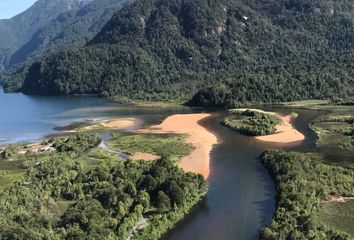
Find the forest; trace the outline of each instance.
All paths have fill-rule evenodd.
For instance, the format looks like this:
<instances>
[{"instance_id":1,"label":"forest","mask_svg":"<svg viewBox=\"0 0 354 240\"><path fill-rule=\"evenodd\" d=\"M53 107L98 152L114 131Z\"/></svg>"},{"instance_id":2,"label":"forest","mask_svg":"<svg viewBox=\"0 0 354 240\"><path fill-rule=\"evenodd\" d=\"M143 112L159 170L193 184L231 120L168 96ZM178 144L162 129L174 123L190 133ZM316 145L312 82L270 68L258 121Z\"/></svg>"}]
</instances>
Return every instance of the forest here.
<instances>
[{"instance_id":1,"label":"forest","mask_svg":"<svg viewBox=\"0 0 354 240\"><path fill-rule=\"evenodd\" d=\"M253 1L209 0L139 0L117 12L99 33L85 47L65 50L46 56L43 60L33 63L25 74L20 71L5 83L5 90L16 90L20 85L20 90L29 94L80 94L84 93L126 97L131 99L157 101L157 100L187 102L192 105L205 106L232 107L247 103L290 101L313 98L321 99L345 98L353 95L354 88L353 69L354 16L349 12L354 6L352 1L340 1L328 0L307 2L302 0L270 0L266 2Z\"/></svg>"},{"instance_id":2,"label":"forest","mask_svg":"<svg viewBox=\"0 0 354 240\"><path fill-rule=\"evenodd\" d=\"M234 110L229 110L229 114L223 119L222 124L228 127L245 135L252 136L262 136L272 134L276 132L276 125L281 123L281 119L277 116L265 113L249 110L241 111L236 109Z\"/></svg>"},{"instance_id":3,"label":"forest","mask_svg":"<svg viewBox=\"0 0 354 240\"><path fill-rule=\"evenodd\" d=\"M206 191L206 183L202 176L189 173L185 173L165 157L155 161L133 161L106 157L100 159L94 147L101 141L97 133L81 133L73 136L56 137L46 140L44 144L50 144L56 151L33 154L27 152L25 156L27 162L24 174L15 183L7 185L0 193L0 239L7 239L95 239L157 239L178 221L202 198ZM7 151L0 160L5 162L9 157L16 158L16 152L7 148L1 152ZM7 152L11 152L12 156L8 156ZM96 158L88 162L88 158Z\"/></svg>"},{"instance_id":4,"label":"forest","mask_svg":"<svg viewBox=\"0 0 354 240\"><path fill-rule=\"evenodd\" d=\"M326 239L349 240L352 238L346 233L342 232L326 227L323 223L323 219L318 218L322 203L332 197L354 197L354 174L353 170L331 165L321 162L321 157L315 154L308 153L286 152L279 150L268 150L262 154L262 161L272 176L276 186L277 192L277 209L270 224L262 230L260 239L267 240L304 239Z\"/></svg>"}]
</instances>

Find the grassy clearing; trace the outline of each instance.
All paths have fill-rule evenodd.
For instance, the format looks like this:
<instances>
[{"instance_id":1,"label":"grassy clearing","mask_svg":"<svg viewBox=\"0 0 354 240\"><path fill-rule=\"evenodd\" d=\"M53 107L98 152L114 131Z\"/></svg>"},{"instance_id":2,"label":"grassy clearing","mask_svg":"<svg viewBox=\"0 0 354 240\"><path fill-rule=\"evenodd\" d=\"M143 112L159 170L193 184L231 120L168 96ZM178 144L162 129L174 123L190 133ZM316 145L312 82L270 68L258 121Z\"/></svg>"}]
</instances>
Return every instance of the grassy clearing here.
<instances>
[{"instance_id":1,"label":"grassy clearing","mask_svg":"<svg viewBox=\"0 0 354 240\"><path fill-rule=\"evenodd\" d=\"M15 153L19 150L18 149L12 146L7 146L7 147L0 150L0 189L1 189L7 186L15 181L20 179L24 171L23 165L24 163L24 157L17 154Z\"/></svg>"},{"instance_id":2,"label":"grassy clearing","mask_svg":"<svg viewBox=\"0 0 354 240\"><path fill-rule=\"evenodd\" d=\"M115 137L107 143L109 147L126 153L130 155L133 155L138 152L151 153L159 156L168 158L175 162L179 161L183 157L190 154L193 148L191 145L185 143L186 135L168 135L146 134L136 134L132 135L122 135Z\"/></svg>"},{"instance_id":3,"label":"grassy clearing","mask_svg":"<svg viewBox=\"0 0 354 240\"><path fill-rule=\"evenodd\" d=\"M332 229L349 233L354 240L354 200L350 200L345 202L327 202L322 204L320 209L318 218L321 223L327 226Z\"/></svg>"},{"instance_id":4,"label":"grassy clearing","mask_svg":"<svg viewBox=\"0 0 354 240\"><path fill-rule=\"evenodd\" d=\"M93 148L87 155L83 156L80 158L79 159L84 165L85 169L92 169L97 166L103 161L108 160L117 160L117 155L108 152L104 150L97 147L95 148Z\"/></svg>"},{"instance_id":5,"label":"grassy clearing","mask_svg":"<svg viewBox=\"0 0 354 240\"><path fill-rule=\"evenodd\" d=\"M318 151L326 156L325 159L327 162L339 164L340 165L346 167L354 168L354 114L347 113L344 115L340 115L336 113L332 113L323 117L311 125L312 129L316 132L319 138L317 143L318 147Z\"/></svg>"}]
</instances>

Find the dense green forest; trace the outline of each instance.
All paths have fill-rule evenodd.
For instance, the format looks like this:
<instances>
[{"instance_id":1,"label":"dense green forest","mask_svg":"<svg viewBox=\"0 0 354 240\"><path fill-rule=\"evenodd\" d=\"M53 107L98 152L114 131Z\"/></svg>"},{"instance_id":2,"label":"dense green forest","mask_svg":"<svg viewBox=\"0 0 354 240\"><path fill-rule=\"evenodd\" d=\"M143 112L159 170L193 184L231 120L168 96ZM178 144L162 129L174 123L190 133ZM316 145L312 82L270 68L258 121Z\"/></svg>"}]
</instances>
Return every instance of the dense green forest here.
<instances>
[{"instance_id":1,"label":"dense green forest","mask_svg":"<svg viewBox=\"0 0 354 240\"><path fill-rule=\"evenodd\" d=\"M328 200L332 196L339 196L350 197L354 196L354 171L337 166L333 166L322 163L320 157L316 155L308 153L284 152L279 150L269 150L262 154L262 160L272 176L275 182L277 191L277 208L271 223L261 233L260 239L268 240L307 239L328 239L347 240L351 239L348 234L329 229L323 225L322 220L318 218L321 204L324 200Z\"/></svg>"},{"instance_id":2,"label":"dense green forest","mask_svg":"<svg viewBox=\"0 0 354 240\"><path fill-rule=\"evenodd\" d=\"M276 125L281 123L281 119L277 116L261 112L254 111L250 110L241 111L241 110L236 109L234 110L229 110L229 114L226 116L222 122L222 124L228 127L245 135L252 136L260 136L272 134L276 132Z\"/></svg>"},{"instance_id":3,"label":"dense green forest","mask_svg":"<svg viewBox=\"0 0 354 240\"><path fill-rule=\"evenodd\" d=\"M27 73L29 67L33 62L41 60L44 56L56 53L61 50L76 48L84 45L96 35L112 16L115 12L124 6L130 4L133 0L89 0L83 1L74 7L63 9L60 8L61 4L70 5L75 3L75 1L69 0L63 0L59 2L51 1L40 1L35 5L21 14L20 16L10 20L2 20L5 22L11 22L16 20L21 17L21 22L14 26L22 25L21 29L14 28L9 29L14 35L16 31L26 32L26 36L17 43L13 41L3 41L1 40L13 36L5 31L0 32L0 70L2 64L6 69L0 75L0 84L4 82L6 91L18 91L22 85L24 77ZM45 18L29 26L25 22L32 23L29 19L33 14L35 11L39 19ZM7 44L10 42L14 44L10 48ZM44 18L51 13L51 17ZM0 30L3 30L1 25L0 21Z\"/></svg>"},{"instance_id":4,"label":"dense green forest","mask_svg":"<svg viewBox=\"0 0 354 240\"><path fill-rule=\"evenodd\" d=\"M0 161L6 161L11 157L13 164L17 164L16 157L26 158L25 174L14 183L7 185L0 193L0 239L25 239L121 239L157 239L179 220L199 201L206 191L206 183L202 176L184 172L176 166L169 159L164 158L154 161L134 161L118 159L101 152L94 148L100 141L99 135L94 133L81 133L73 136L56 137L45 141L44 144L50 144L56 151L39 153L27 153L23 156L16 155L16 146L6 148Z\"/></svg>"},{"instance_id":5,"label":"dense green forest","mask_svg":"<svg viewBox=\"0 0 354 240\"><path fill-rule=\"evenodd\" d=\"M88 0L87 4L63 13L55 19L47 23L36 32L33 35L28 42L23 45L12 54L8 64L10 66L24 62L29 56L32 61L35 59L41 59L42 56L48 54L48 52L55 52L65 48L73 48L85 45L90 40L96 35L112 16L114 12L133 1L125 0L99 0L101 1Z\"/></svg>"},{"instance_id":6,"label":"dense green forest","mask_svg":"<svg viewBox=\"0 0 354 240\"><path fill-rule=\"evenodd\" d=\"M315 1L289 0L245 1L217 0L140 0L117 12L96 37L87 46L77 49L62 51L33 64L25 78L22 90L26 93L37 94L67 94L96 93L104 95L116 95L145 100L172 100L190 101L192 105L213 106L233 106L247 102L263 102L290 101L309 98L321 98L344 97L353 94L353 59L354 17L351 10L354 6L352 1L344 0L340 1L328 0Z\"/></svg>"},{"instance_id":7,"label":"dense green forest","mask_svg":"<svg viewBox=\"0 0 354 240\"><path fill-rule=\"evenodd\" d=\"M0 19L0 69L8 66L13 53L31 39L34 34L53 20L61 16L65 16L65 13L69 11L76 11L92 1L93 0L38 0L27 10L9 19Z\"/></svg>"}]
</instances>

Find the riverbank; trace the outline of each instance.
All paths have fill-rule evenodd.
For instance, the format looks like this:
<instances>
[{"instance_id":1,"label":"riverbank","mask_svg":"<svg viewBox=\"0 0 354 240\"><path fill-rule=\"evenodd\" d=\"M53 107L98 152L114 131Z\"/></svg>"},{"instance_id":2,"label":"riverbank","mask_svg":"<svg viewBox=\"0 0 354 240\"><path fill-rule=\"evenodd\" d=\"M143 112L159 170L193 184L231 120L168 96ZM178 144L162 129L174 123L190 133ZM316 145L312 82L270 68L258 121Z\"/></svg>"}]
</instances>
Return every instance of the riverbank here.
<instances>
[{"instance_id":1,"label":"riverbank","mask_svg":"<svg viewBox=\"0 0 354 240\"><path fill-rule=\"evenodd\" d=\"M192 172L197 173L203 175L206 179L209 177L210 171L209 165L210 161L210 153L213 147L213 145L218 143L217 137L200 124L200 120L201 121L211 116L213 114L205 113L198 114L178 114L170 116L164 120L161 124L153 126L147 129L143 129L138 131L139 133L158 134L166 134L170 133L179 134L187 134L188 136L186 140L186 143L193 145L194 149L191 154L183 158L178 165L182 169L187 172Z\"/></svg>"},{"instance_id":2,"label":"riverbank","mask_svg":"<svg viewBox=\"0 0 354 240\"><path fill-rule=\"evenodd\" d=\"M305 137L302 133L295 129L292 123L291 123L294 119L295 117L291 115L281 116L275 113L272 113L277 115L281 120L280 124L276 125L276 133L274 134L264 136L260 136L256 137L257 140L265 142L284 144L290 144L303 141Z\"/></svg>"},{"instance_id":3,"label":"riverbank","mask_svg":"<svg viewBox=\"0 0 354 240\"><path fill-rule=\"evenodd\" d=\"M243 112L247 111L256 112L277 117L280 121L279 122L275 127L275 133L267 135L257 136L255 136L256 139L263 142L273 143L280 144L291 144L303 141L305 138L305 136L294 128L292 122L296 117L296 116L292 114L283 116L278 113L274 112L270 112L258 109L242 108L238 109L234 109L231 111Z\"/></svg>"}]
</instances>

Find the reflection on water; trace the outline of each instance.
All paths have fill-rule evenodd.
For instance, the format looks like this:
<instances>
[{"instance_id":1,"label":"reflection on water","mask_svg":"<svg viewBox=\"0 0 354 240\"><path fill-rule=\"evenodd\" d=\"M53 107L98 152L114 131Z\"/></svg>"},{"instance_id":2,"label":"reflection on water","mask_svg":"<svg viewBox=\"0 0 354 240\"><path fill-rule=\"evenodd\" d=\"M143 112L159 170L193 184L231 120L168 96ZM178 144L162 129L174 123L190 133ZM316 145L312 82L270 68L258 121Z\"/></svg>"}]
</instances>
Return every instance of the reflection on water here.
<instances>
[{"instance_id":1,"label":"reflection on water","mask_svg":"<svg viewBox=\"0 0 354 240\"><path fill-rule=\"evenodd\" d=\"M151 108L135 107L128 105L123 105L111 102L101 98L76 96L70 97L27 96L20 93L8 94L4 94L0 86L0 143L15 143L25 141L32 141L37 140L49 134L56 133L54 127L62 127L74 122L89 120L100 118L113 118L120 117L125 118L134 117L141 118L145 124L154 123L158 120L162 120L166 115L178 112L184 113L193 111L191 109L182 107L176 108Z\"/></svg>"}]
</instances>

